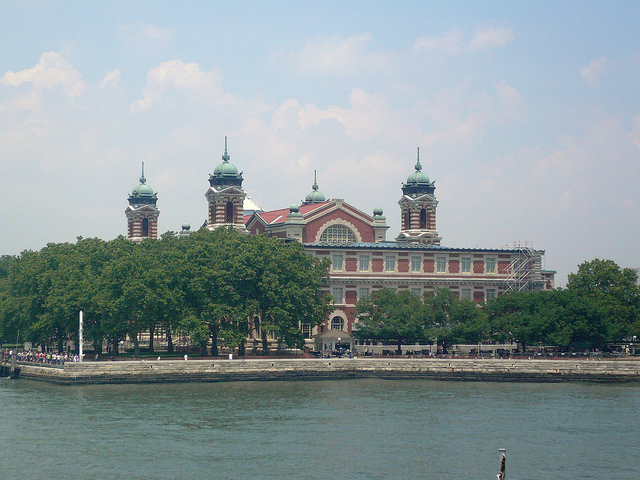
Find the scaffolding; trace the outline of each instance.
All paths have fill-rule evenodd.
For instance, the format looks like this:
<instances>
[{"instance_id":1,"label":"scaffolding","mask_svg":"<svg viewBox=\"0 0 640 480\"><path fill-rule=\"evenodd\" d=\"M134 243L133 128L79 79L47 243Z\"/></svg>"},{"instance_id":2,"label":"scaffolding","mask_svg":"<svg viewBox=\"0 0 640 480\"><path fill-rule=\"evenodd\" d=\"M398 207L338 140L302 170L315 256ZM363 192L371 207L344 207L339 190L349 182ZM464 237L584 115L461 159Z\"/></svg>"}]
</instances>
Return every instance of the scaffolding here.
<instances>
[{"instance_id":1,"label":"scaffolding","mask_svg":"<svg viewBox=\"0 0 640 480\"><path fill-rule=\"evenodd\" d=\"M506 280L506 292L536 291L542 289L544 285L542 274L543 255L541 251L535 250L532 242L515 242L511 248L518 253L510 263L507 268L508 276Z\"/></svg>"}]
</instances>

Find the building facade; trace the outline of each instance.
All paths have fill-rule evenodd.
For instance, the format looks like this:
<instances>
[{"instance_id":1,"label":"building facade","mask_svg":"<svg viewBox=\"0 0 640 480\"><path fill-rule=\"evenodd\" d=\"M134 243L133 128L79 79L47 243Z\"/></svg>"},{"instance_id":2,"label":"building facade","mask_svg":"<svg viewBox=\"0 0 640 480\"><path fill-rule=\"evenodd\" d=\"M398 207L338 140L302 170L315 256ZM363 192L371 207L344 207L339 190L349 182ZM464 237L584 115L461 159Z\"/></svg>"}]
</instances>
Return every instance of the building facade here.
<instances>
[{"instance_id":1,"label":"building facade","mask_svg":"<svg viewBox=\"0 0 640 480\"><path fill-rule=\"evenodd\" d=\"M205 194L208 204L207 228L232 227L238 231L257 235L261 234L302 243L308 254L331 261L329 281L325 288L333 297L334 310L322 326L300 325L307 339L334 330L351 334L357 321L356 304L358 300L384 288L409 291L420 297L446 287L461 298L481 303L511 291L534 291L554 288L554 272L543 268L545 252L526 244L517 244L510 248L458 248L443 246L436 226L438 201L435 194L436 186L422 170L419 153L413 170L402 185L400 198L398 202L401 228L394 240L387 240L388 223L381 208L375 208L370 215L341 199L328 199L320 192L315 175L311 191L299 205L268 211L248 197L242 186L243 175L229 160L226 137L222 161L209 177L209 187ZM129 197L129 206L126 211L129 224L129 238L136 241L146 237L156 238L159 211L156 206L157 195L145 184L144 169L139 184ZM190 229L185 225L180 235L187 235ZM335 338L352 338L346 334Z\"/></svg>"}]
</instances>

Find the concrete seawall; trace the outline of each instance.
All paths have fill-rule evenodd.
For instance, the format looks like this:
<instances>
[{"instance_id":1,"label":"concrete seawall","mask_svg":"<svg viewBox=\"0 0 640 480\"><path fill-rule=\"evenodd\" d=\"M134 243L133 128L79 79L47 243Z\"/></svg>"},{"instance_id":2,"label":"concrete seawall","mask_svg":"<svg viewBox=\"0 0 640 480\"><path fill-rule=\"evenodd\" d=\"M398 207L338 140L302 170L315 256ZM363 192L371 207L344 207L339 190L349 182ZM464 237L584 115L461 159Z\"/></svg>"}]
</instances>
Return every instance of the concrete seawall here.
<instances>
[{"instance_id":1,"label":"concrete seawall","mask_svg":"<svg viewBox=\"0 0 640 480\"><path fill-rule=\"evenodd\" d=\"M19 378L67 384L146 383L181 382L257 381L290 380L319 380L365 378L454 380L465 381L552 382L581 381L610 383L640 381L640 362L634 361L513 360L489 359L386 359L382 358L352 359L328 359L226 360L213 358L202 360L127 361L71 363L61 366L20 363Z\"/></svg>"}]
</instances>

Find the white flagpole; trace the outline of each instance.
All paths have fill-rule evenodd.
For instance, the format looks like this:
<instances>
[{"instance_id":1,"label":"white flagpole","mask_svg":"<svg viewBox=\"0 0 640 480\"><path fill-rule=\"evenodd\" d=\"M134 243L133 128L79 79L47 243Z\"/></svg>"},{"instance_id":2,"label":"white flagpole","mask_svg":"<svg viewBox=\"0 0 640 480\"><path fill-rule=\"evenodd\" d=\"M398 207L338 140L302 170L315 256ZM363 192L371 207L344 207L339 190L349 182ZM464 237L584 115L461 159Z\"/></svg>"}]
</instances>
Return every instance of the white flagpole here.
<instances>
[{"instance_id":1,"label":"white flagpole","mask_svg":"<svg viewBox=\"0 0 640 480\"><path fill-rule=\"evenodd\" d=\"M79 314L79 362L83 362L83 311L80 311Z\"/></svg>"}]
</instances>

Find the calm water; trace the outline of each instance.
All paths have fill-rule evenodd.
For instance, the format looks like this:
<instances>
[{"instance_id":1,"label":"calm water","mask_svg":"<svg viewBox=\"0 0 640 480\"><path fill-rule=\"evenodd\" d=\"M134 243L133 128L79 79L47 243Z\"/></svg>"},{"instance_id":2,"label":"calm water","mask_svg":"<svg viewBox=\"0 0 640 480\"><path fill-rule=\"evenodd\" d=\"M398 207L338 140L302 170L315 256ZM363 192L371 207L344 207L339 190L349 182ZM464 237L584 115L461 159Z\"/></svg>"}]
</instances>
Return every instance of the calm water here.
<instances>
[{"instance_id":1,"label":"calm water","mask_svg":"<svg viewBox=\"0 0 640 480\"><path fill-rule=\"evenodd\" d=\"M498 448L507 448L507 478L512 479L637 479L640 475L640 385L466 383L456 382L360 380L325 382L285 382L61 387L37 382L0 380L0 478L5 479L209 479L496 479Z\"/></svg>"}]
</instances>

